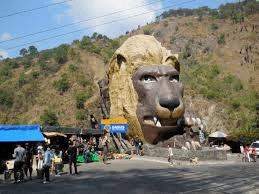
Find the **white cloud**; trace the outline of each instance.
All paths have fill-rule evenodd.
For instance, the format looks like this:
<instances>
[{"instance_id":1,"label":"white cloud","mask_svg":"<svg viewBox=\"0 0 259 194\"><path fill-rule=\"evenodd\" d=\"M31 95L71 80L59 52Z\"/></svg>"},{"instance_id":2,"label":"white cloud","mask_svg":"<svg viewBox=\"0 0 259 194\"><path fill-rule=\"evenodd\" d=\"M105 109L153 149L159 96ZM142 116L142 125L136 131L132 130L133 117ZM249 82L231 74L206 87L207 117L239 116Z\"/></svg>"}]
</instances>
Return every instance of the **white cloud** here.
<instances>
[{"instance_id":1,"label":"white cloud","mask_svg":"<svg viewBox=\"0 0 259 194\"><path fill-rule=\"evenodd\" d=\"M8 54L8 52L4 50L0 49L0 60L2 56L2 58L6 58L9 57Z\"/></svg>"},{"instance_id":2,"label":"white cloud","mask_svg":"<svg viewBox=\"0 0 259 194\"><path fill-rule=\"evenodd\" d=\"M13 38L11 34L7 32L5 32L1 35L0 40L3 41L9 40Z\"/></svg>"},{"instance_id":3,"label":"white cloud","mask_svg":"<svg viewBox=\"0 0 259 194\"><path fill-rule=\"evenodd\" d=\"M70 8L69 15L77 22L84 20L90 20L88 21L79 23L80 27L85 28L91 27L88 31L95 32L105 35L112 38L116 37L122 34L135 28L139 25L145 25L147 22L154 21L156 15L154 10L161 8L163 7L160 2L150 5L145 5L149 3L148 0L141 0L137 1L133 0L105 0L107 1L99 0L87 0L89 1L81 0L74 1L68 2ZM135 17L127 18L131 16L137 15L142 13L148 13ZM121 20L104 25L100 25L102 24L110 22L114 20ZM109 15L104 17L99 18L99 17L105 15ZM120 13L111 14L115 12L119 12ZM92 18L97 18L97 19L92 20ZM130 10L124 11L126 9Z\"/></svg>"}]
</instances>

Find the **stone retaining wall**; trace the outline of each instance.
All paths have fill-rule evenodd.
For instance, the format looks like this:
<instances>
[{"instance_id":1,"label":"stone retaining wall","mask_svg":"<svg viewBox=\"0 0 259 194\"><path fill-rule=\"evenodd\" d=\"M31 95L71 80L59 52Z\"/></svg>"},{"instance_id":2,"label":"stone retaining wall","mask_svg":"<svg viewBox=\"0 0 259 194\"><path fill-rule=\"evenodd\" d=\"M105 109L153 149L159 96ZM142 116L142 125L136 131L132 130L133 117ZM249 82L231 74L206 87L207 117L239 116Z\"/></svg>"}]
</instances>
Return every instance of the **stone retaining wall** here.
<instances>
[{"instance_id":1,"label":"stone retaining wall","mask_svg":"<svg viewBox=\"0 0 259 194\"><path fill-rule=\"evenodd\" d=\"M187 161L196 157L198 157L200 161L207 160L227 160L227 153L223 150L210 149L196 150L191 150L175 149L173 148L174 159L179 160L183 160ZM168 156L168 148L165 148L152 145L148 144L144 144L143 147L144 155L148 156L157 157L162 157L167 158Z\"/></svg>"}]
</instances>

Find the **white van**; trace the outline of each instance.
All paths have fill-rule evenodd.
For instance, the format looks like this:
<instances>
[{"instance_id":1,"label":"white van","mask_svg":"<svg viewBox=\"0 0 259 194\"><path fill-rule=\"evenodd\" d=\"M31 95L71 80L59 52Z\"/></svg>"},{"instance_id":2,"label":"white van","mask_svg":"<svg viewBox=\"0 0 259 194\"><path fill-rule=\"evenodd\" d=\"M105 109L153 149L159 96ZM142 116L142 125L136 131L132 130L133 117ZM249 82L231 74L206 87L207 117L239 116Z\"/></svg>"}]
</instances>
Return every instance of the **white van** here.
<instances>
[{"instance_id":1,"label":"white van","mask_svg":"<svg viewBox=\"0 0 259 194\"><path fill-rule=\"evenodd\" d=\"M258 158L259 156L259 141L256 141L251 144L250 148L255 147L257 154L256 154Z\"/></svg>"}]
</instances>

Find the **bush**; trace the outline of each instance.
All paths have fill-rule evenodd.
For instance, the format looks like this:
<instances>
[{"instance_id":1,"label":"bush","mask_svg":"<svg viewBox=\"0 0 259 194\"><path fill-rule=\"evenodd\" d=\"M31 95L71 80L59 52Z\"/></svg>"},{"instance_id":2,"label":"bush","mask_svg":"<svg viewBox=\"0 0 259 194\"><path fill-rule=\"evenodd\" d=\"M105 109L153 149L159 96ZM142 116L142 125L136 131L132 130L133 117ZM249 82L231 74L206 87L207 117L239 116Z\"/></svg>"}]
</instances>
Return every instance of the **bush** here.
<instances>
[{"instance_id":1,"label":"bush","mask_svg":"<svg viewBox=\"0 0 259 194\"><path fill-rule=\"evenodd\" d=\"M5 67L4 65L0 72L0 78L1 76L3 80L7 80L11 78L12 76L12 69L8 66L5 65Z\"/></svg>"},{"instance_id":2,"label":"bush","mask_svg":"<svg viewBox=\"0 0 259 194\"><path fill-rule=\"evenodd\" d=\"M67 61L68 55L68 51L70 46L66 44L63 44L58 47L54 49L55 57L54 56L55 61L59 64L63 64Z\"/></svg>"},{"instance_id":3,"label":"bush","mask_svg":"<svg viewBox=\"0 0 259 194\"><path fill-rule=\"evenodd\" d=\"M55 126L59 126L58 119L55 113L49 110L44 110L43 114L40 116L40 120L43 126L44 125Z\"/></svg>"},{"instance_id":4,"label":"bush","mask_svg":"<svg viewBox=\"0 0 259 194\"><path fill-rule=\"evenodd\" d=\"M225 34L224 33L220 33L220 34L217 39L218 44L225 44Z\"/></svg>"},{"instance_id":5,"label":"bush","mask_svg":"<svg viewBox=\"0 0 259 194\"><path fill-rule=\"evenodd\" d=\"M55 73L59 70L62 65L63 64L48 64L43 61L39 61L38 65L39 64L41 70L41 74L42 74L46 77L51 74Z\"/></svg>"},{"instance_id":6,"label":"bush","mask_svg":"<svg viewBox=\"0 0 259 194\"><path fill-rule=\"evenodd\" d=\"M117 49L118 49L120 45L119 41L115 40L112 40L111 45L112 43L112 48L116 50Z\"/></svg>"},{"instance_id":7,"label":"bush","mask_svg":"<svg viewBox=\"0 0 259 194\"><path fill-rule=\"evenodd\" d=\"M91 92L89 91L80 91L76 93L75 94L74 96L76 100L76 108L79 109L84 109L84 102L92 96Z\"/></svg>"},{"instance_id":8,"label":"bush","mask_svg":"<svg viewBox=\"0 0 259 194\"><path fill-rule=\"evenodd\" d=\"M44 60L40 59L37 63L39 66L41 70L46 70L47 68L46 69L47 65L46 62Z\"/></svg>"},{"instance_id":9,"label":"bush","mask_svg":"<svg viewBox=\"0 0 259 194\"><path fill-rule=\"evenodd\" d=\"M80 44L80 48L85 49L87 49L91 47L92 45L91 38L88 36L84 36L81 41Z\"/></svg>"},{"instance_id":10,"label":"bush","mask_svg":"<svg viewBox=\"0 0 259 194\"><path fill-rule=\"evenodd\" d=\"M191 45L187 44L184 49L184 50L182 54L182 58L185 59L186 59L192 55L192 51L190 46Z\"/></svg>"},{"instance_id":11,"label":"bush","mask_svg":"<svg viewBox=\"0 0 259 194\"><path fill-rule=\"evenodd\" d=\"M31 67L32 63L30 59L26 58L24 58L22 62L23 65L25 69L27 69Z\"/></svg>"},{"instance_id":12,"label":"bush","mask_svg":"<svg viewBox=\"0 0 259 194\"><path fill-rule=\"evenodd\" d=\"M168 21L166 21L163 23L164 27L168 27L169 24Z\"/></svg>"},{"instance_id":13,"label":"bush","mask_svg":"<svg viewBox=\"0 0 259 194\"><path fill-rule=\"evenodd\" d=\"M172 42L173 44L176 39L175 35L174 37L173 35L170 40L171 45L172 44Z\"/></svg>"},{"instance_id":14,"label":"bush","mask_svg":"<svg viewBox=\"0 0 259 194\"><path fill-rule=\"evenodd\" d=\"M73 60L79 60L80 58L80 53L74 48L70 48L68 52L68 54L72 59Z\"/></svg>"},{"instance_id":15,"label":"bush","mask_svg":"<svg viewBox=\"0 0 259 194\"><path fill-rule=\"evenodd\" d=\"M39 77L40 73L37 71L33 71L30 76L30 79L33 80L37 79Z\"/></svg>"},{"instance_id":16,"label":"bush","mask_svg":"<svg viewBox=\"0 0 259 194\"><path fill-rule=\"evenodd\" d=\"M211 31L212 29L213 31L218 29L219 28L217 24L213 23L210 27Z\"/></svg>"},{"instance_id":17,"label":"bush","mask_svg":"<svg viewBox=\"0 0 259 194\"><path fill-rule=\"evenodd\" d=\"M53 86L61 93L59 94L62 94L69 89L69 81L67 75L68 74L64 74L60 77L62 78L53 82Z\"/></svg>"},{"instance_id":18,"label":"bush","mask_svg":"<svg viewBox=\"0 0 259 194\"><path fill-rule=\"evenodd\" d=\"M24 73L20 74L20 75L16 83L17 87L20 88L27 83L27 81L26 77Z\"/></svg>"},{"instance_id":19,"label":"bush","mask_svg":"<svg viewBox=\"0 0 259 194\"><path fill-rule=\"evenodd\" d=\"M6 109L10 109L12 107L13 103L13 99L14 93L10 91L0 90L0 105L1 109L6 110Z\"/></svg>"},{"instance_id":20,"label":"bush","mask_svg":"<svg viewBox=\"0 0 259 194\"><path fill-rule=\"evenodd\" d=\"M219 66L216 64L212 64L214 65L211 65L209 69L209 73L207 73L211 75L211 78L213 78L220 74L221 71L220 70Z\"/></svg>"},{"instance_id":21,"label":"bush","mask_svg":"<svg viewBox=\"0 0 259 194\"><path fill-rule=\"evenodd\" d=\"M62 65L60 64L50 64L52 65L48 65L47 68L46 73L47 71L47 75L55 73L60 69Z\"/></svg>"},{"instance_id":22,"label":"bush","mask_svg":"<svg viewBox=\"0 0 259 194\"><path fill-rule=\"evenodd\" d=\"M50 59L54 56L51 55L53 55L53 51L42 51L40 57L40 59L45 61Z\"/></svg>"},{"instance_id":23,"label":"bush","mask_svg":"<svg viewBox=\"0 0 259 194\"><path fill-rule=\"evenodd\" d=\"M71 72L72 73L77 71L78 67L74 64L69 64L69 68L68 66L69 72Z\"/></svg>"},{"instance_id":24,"label":"bush","mask_svg":"<svg viewBox=\"0 0 259 194\"><path fill-rule=\"evenodd\" d=\"M88 85L91 85L92 83L92 81L87 79L83 79L79 81L82 86L85 87Z\"/></svg>"},{"instance_id":25,"label":"bush","mask_svg":"<svg viewBox=\"0 0 259 194\"><path fill-rule=\"evenodd\" d=\"M77 39L75 40L73 40L72 44L79 44L81 42Z\"/></svg>"},{"instance_id":26,"label":"bush","mask_svg":"<svg viewBox=\"0 0 259 194\"><path fill-rule=\"evenodd\" d=\"M235 90L236 91L242 90L243 89L243 85L240 79L237 77L231 74L229 74L225 77L224 78L225 85L226 83L228 87Z\"/></svg>"},{"instance_id":27,"label":"bush","mask_svg":"<svg viewBox=\"0 0 259 194\"><path fill-rule=\"evenodd\" d=\"M151 35L152 34L152 30L149 28L145 29L144 30L144 34L147 35Z\"/></svg>"},{"instance_id":28,"label":"bush","mask_svg":"<svg viewBox=\"0 0 259 194\"><path fill-rule=\"evenodd\" d=\"M12 59L7 59L4 64L6 65L4 66L10 67L8 68L14 69L19 67L18 63L14 60Z\"/></svg>"},{"instance_id":29,"label":"bush","mask_svg":"<svg viewBox=\"0 0 259 194\"><path fill-rule=\"evenodd\" d=\"M76 120L80 120L80 121L88 119L87 118L87 114L85 110L77 110L76 113Z\"/></svg>"}]
</instances>

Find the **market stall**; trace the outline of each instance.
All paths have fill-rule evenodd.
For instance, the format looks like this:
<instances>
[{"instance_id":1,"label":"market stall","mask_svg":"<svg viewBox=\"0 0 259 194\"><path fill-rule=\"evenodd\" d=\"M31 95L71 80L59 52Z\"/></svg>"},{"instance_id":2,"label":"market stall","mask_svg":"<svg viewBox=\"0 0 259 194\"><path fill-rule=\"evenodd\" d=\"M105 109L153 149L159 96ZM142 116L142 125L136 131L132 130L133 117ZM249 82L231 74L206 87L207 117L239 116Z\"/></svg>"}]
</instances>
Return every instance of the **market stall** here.
<instances>
[{"instance_id":1,"label":"market stall","mask_svg":"<svg viewBox=\"0 0 259 194\"><path fill-rule=\"evenodd\" d=\"M4 171L7 171L12 172L14 161L12 154L14 153L14 150L16 146L17 141L18 142L24 147L25 143L29 143L34 147L36 142L43 142L44 138L40 131L41 127L38 125L16 125L12 126L0 126L0 163L6 167L2 167L0 168L5 170ZM2 170L0 173L4 173Z\"/></svg>"}]
</instances>

